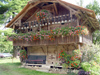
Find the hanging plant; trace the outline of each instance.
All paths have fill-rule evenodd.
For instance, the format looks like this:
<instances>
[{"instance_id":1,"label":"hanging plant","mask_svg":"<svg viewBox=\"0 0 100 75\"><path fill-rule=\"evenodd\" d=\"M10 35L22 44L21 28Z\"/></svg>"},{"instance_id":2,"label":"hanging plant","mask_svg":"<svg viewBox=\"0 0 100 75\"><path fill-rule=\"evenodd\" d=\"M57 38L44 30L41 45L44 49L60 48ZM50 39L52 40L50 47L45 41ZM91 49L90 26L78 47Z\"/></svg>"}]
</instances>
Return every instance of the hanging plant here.
<instances>
[{"instance_id":1,"label":"hanging plant","mask_svg":"<svg viewBox=\"0 0 100 75\"><path fill-rule=\"evenodd\" d=\"M40 11L36 13L36 17L37 21L41 21L41 19L44 19L49 17L49 11L48 11L44 9L42 10L40 10Z\"/></svg>"},{"instance_id":2,"label":"hanging plant","mask_svg":"<svg viewBox=\"0 0 100 75\"><path fill-rule=\"evenodd\" d=\"M20 58L22 59L26 59L27 58L26 51L27 50L20 50Z\"/></svg>"}]
</instances>

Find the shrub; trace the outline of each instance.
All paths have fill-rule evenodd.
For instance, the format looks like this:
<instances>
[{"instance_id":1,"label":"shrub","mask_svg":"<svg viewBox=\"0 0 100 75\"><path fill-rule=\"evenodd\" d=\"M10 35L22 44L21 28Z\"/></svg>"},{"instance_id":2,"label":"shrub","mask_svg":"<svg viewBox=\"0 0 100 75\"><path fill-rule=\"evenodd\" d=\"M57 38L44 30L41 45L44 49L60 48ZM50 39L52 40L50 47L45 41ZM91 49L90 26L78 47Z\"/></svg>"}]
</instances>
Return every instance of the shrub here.
<instances>
[{"instance_id":1,"label":"shrub","mask_svg":"<svg viewBox=\"0 0 100 75\"><path fill-rule=\"evenodd\" d=\"M80 62L81 53L80 50L74 50L72 54L71 55L66 53L67 52L61 51L60 55L59 53L59 58L62 62L62 63L65 67L66 68L71 67L75 68L79 68Z\"/></svg>"},{"instance_id":2,"label":"shrub","mask_svg":"<svg viewBox=\"0 0 100 75\"><path fill-rule=\"evenodd\" d=\"M99 75L100 73L100 67L96 62L92 61L90 62L92 63L87 62L81 63L81 67L82 67L84 71L90 71L91 73L91 75Z\"/></svg>"},{"instance_id":3,"label":"shrub","mask_svg":"<svg viewBox=\"0 0 100 75\"><path fill-rule=\"evenodd\" d=\"M83 54L82 55L82 60L81 67L82 67L84 71L90 71L91 73L91 75L100 75L100 49L99 51L100 47L99 45L90 45L92 46L85 45L82 49Z\"/></svg>"}]
</instances>

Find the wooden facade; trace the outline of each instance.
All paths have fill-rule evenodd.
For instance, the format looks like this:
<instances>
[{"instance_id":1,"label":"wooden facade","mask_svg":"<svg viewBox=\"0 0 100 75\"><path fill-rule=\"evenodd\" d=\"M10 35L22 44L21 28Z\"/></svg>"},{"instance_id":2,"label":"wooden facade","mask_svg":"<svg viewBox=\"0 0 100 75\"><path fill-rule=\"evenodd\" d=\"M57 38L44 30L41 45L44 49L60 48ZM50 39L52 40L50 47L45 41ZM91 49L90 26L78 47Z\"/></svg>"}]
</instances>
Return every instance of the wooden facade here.
<instances>
[{"instance_id":1,"label":"wooden facade","mask_svg":"<svg viewBox=\"0 0 100 75\"><path fill-rule=\"evenodd\" d=\"M55 37L55 41L51 41L47 39L46 38L42 40L42 39L34 41L17 40L13 41L13 44L14 46L27 47L27 55L45 55L46 57L46 64L53 65L57 63L59 63L58 56L61 50L63 50L69 53L74 50L80 48L80 45L84 44L88 44L92 43L92 33L97 29L99 29L99 24L95 16L95 15L94 11L77 6L60 0L32 0L28 2L28 3L22 11L5 27L9 27L14 29L16 33L20 33L37 32L43 30L48 30L48 31L56 28L69 27L75 27L80 25L82 26L86 26L88 29L89 33L88 35L84 35L70 36L72 35L65 36L61 36ZM41 20L41 22L39 22L37 21L35 16L38 11L43 10L41 9L45 9L49 11L50 12L50 16L47 18Z\"/></svg>"}]
</instances>

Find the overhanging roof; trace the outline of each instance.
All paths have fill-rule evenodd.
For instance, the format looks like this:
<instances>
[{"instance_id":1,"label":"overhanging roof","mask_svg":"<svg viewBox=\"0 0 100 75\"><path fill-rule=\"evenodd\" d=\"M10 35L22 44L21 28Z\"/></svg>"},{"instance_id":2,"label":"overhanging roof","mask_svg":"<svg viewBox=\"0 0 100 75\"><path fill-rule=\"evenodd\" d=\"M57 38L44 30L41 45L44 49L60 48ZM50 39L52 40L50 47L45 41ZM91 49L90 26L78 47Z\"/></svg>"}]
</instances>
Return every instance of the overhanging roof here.
<instances>
[{"instance_id":1,"label":"overhanging roof","mask_svg":"<svg viewBox=\"0 0 100 75\"><path fill-rule=\"evenodd\" d=\"M20 13L7 24L6 27L10 27L13 22L17 20L16 19L20 17L30 6L34 5L35 6L40 3L43 2L51 2L62 3L67 5L71 7L74 7L76 9L80 9L78 10L85 11L91 13L92 13L94 19L95 17L96 19L96 16L93 10L90 10L76 5L74 5L70 3L60 0L32 0L27 3L27 4Z\"/></svg>"}]
</instances>

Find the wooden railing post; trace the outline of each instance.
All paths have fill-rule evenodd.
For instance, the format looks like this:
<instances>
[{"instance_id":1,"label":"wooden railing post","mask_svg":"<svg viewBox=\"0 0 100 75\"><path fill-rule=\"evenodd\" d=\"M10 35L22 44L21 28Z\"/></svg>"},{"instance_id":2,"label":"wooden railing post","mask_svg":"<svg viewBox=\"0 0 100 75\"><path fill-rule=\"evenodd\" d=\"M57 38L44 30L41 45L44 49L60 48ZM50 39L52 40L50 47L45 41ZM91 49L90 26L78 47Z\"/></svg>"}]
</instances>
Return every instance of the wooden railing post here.
<instances>
[{"instance_id":1,"label":"wooden railing post","mask_svg":"<svg viewBox=\"0 0 100 75\"><path fill-rule=\"evenodd\" d=\"M77 26L79 26L79 19L77 17Z\"/></svg>"}]
</instances>

